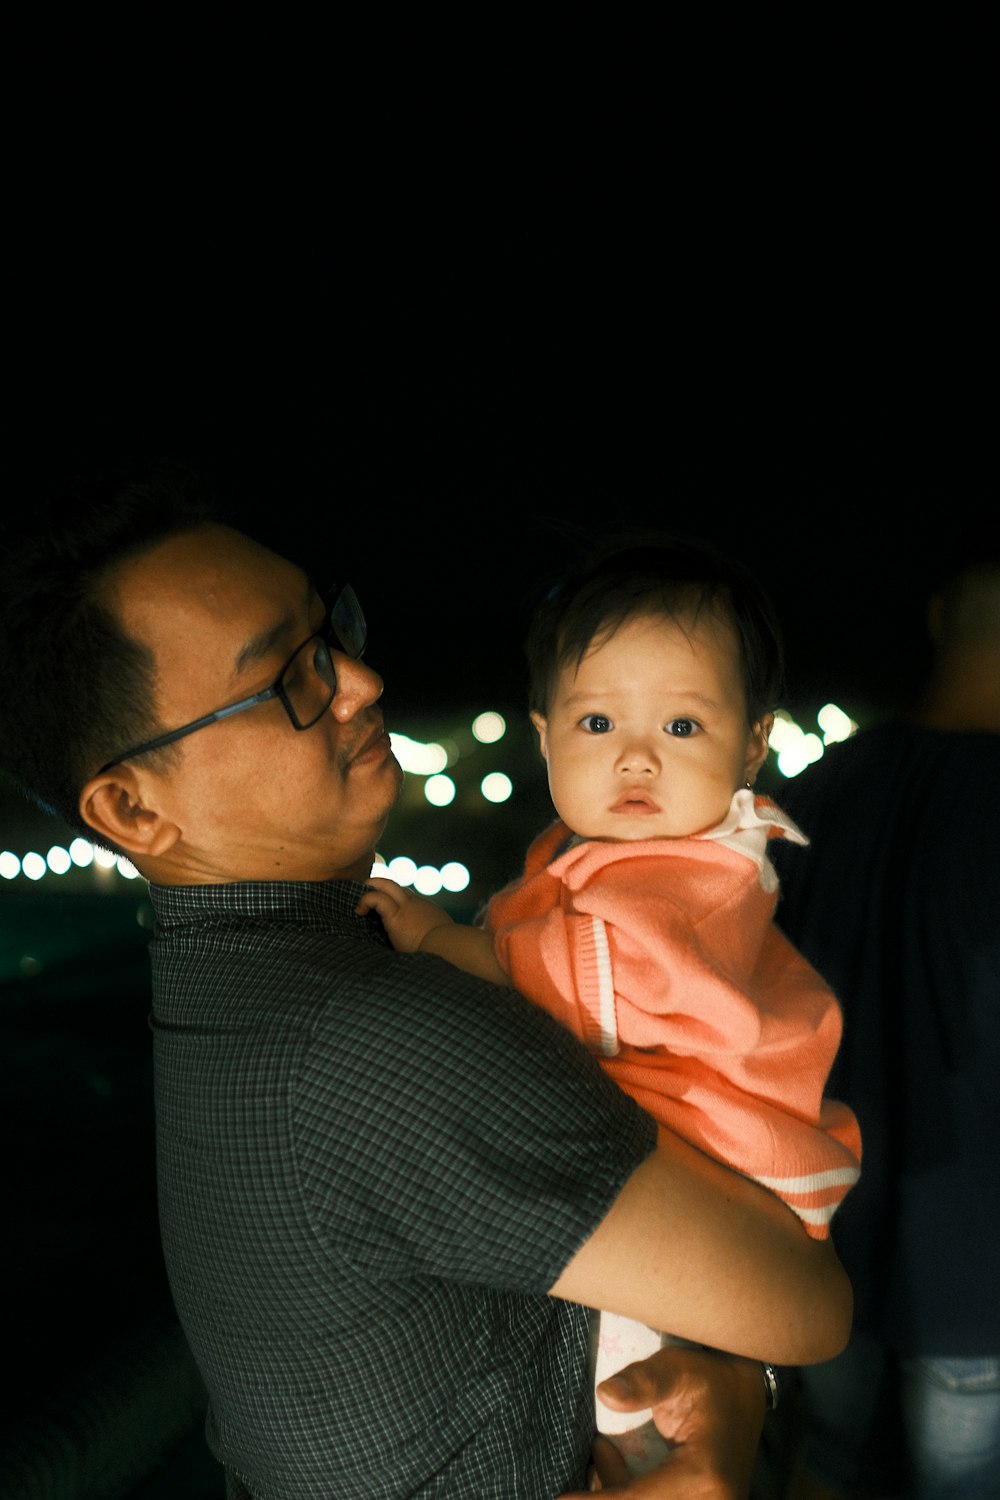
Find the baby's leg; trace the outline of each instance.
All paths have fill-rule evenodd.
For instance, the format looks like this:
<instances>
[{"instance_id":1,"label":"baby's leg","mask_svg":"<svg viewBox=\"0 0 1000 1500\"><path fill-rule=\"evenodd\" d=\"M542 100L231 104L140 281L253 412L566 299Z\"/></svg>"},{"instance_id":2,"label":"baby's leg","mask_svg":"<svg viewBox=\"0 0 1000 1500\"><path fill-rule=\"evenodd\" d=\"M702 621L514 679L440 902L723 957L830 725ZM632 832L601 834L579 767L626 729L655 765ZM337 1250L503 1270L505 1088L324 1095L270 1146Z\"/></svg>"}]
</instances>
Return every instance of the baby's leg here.
<instances>
[{"instance_id":1,"label":"baby's leg","mask_svg":"<svg viewBox=\"0 0 1000 1500\"><path fill-rule=\"evenodd\" d=\"M671 1339L637 1322L611 1313L603 1312L596 1317L592 1354L595 1386L631 1363L647 1358ZM613 1411L595 1395L596 1424L598 1431L610 1438L622 1454L631 1475L643 1474L660 1466L669 1450L669 1444L655 1428L650 1409L625 1413Z\"/></svg>"}]
</instances>

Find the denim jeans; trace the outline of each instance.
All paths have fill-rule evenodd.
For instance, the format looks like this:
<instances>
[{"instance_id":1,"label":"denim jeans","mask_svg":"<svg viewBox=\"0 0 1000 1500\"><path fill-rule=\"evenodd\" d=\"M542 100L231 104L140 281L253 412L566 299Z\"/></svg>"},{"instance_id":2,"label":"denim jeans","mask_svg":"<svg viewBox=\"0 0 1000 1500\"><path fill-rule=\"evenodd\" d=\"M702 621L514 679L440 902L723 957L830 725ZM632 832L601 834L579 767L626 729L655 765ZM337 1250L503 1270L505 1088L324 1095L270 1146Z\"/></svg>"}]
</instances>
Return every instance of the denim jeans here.
<instances>
[{"instance_id":1,"label":"denim jeans","mask_svg":"<svg viewBox=\"0 0 1000 1500\"><path fill-rule=\"evenodd\" d=\"M846 1497L899 1496L903 1500L1000 1500L1000 1357L954 1358L920 1356L899 1358L865 1335L855 1332L847 1348L835 1361L802 1370L803 1463L808 1472L836 1494Z\"/></svg>"},{"instance_id":2,"label":"denim jeans","mask_svg":"<svg viewBox=\"0 0 1000 1500\"><path fill-rule=\"evenodd\" d=\"M912 1495L920 1500L997 1500L1000 1495L1000 1357L953 1358L907 1357L900 1361L903 1424L907 1434Z\"/></svg>"}]
</instances>

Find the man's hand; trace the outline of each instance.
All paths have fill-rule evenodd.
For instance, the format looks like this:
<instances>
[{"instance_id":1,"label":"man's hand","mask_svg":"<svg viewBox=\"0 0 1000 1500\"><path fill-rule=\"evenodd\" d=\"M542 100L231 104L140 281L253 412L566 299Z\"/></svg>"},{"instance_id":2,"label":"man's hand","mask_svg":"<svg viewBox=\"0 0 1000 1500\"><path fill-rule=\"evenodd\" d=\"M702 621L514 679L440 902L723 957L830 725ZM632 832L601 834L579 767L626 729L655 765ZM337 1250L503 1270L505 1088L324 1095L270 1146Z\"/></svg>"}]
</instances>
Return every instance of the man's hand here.
<instances>
[{"instance_id":1,"label":"man's hand","mask_svg":"<svg viewBox=\"0 0 1000 1500\"><path fill-rule=\"evenodd\" d=\"M370 877L366 884L366 891L355 910L359 915L371 910L377 911L395 950L405 952L418 952L429 932L438 928L452 925L452 918L433 902L401 886L390 878Z\"/></svg>"},{"instance_id":2,"label":"man's hand","mask_svg":"<svg viewBox=\"0 0 1000 1500\"><path fill-rule=\"evenodd\" d=\"M747 1500L766 1408L765 1389L760 1363L745 1358L678 1346L666 1346L641 1363L632 1364L599 1387L599 1398L616 1411L652 1409L654 1424L673 1449L659 1469L631 1481L620 1456L610 1441L601 1437L595 1441L592 1489L642 1500ZM585 1492L575 1492L559 1500L581 1500Z\"/></svg>"}]
</instances>

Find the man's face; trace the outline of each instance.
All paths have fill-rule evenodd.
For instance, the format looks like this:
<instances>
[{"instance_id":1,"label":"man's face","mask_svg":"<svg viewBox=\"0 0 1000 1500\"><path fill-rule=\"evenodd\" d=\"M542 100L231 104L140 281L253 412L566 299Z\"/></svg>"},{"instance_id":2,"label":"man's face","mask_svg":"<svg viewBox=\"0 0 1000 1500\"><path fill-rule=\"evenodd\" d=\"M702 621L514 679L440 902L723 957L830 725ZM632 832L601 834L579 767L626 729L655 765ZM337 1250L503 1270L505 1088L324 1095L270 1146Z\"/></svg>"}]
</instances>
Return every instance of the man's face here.
<instances>
[{"instance_id":1,"label":"man's face","mask_svg":"<svg viewBox=\"0 0 1000 1500\"><path fill-rule=\"evenodd\" d=\"M364 878L402 779L377 707L383 683L372 669L334 651L337 693L327 713L310 729L297 732L276 698L178 740L174 762L161 774L134 763L159 811L180 829L165 877L184 883L247 879L322 879L336 874ZM158 722L168 730L270 686L291 654L323 621L323 607L301 570L238 532L208 524L163 542L148 554L121 567L111 585L111 600L127 632L153 649L157 669L156 700Z\"/></svg>"},{"instance_id":2,"label":"man's face","mask_svg":"<svg viewBox=\"0 0 1000 1500\"><path fill-rule=\"evenodd\" d=\"M766 753L768 724L748 725L735 632L727 622L705 612L696 623L681 624L648 614L629 619L608 639L590 648L577 669L566 667L560 675L546 717L534 716L547 764L551 798L561 818L575 833L594 839L634 841L685 836L708 829L723 819L735 790L753 778Z\"/></svg>"}]
</instances>

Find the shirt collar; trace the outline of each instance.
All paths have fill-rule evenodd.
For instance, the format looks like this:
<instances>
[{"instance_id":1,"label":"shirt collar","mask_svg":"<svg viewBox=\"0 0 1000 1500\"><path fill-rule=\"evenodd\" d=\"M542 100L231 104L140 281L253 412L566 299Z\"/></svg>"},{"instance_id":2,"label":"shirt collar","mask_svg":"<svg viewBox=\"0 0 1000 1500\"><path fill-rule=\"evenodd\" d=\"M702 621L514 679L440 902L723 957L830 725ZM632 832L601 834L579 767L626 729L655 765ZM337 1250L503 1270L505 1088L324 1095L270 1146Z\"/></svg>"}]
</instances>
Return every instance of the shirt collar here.
<instances>
[{"instance_id":1,"label":"shirt collar","mask_svg":"<svg viewBox=\"0 0 1000 1500\"><path fill-rule=\"evenodd\" d=\"M207 920L288 922L329 930L333 925L379 942L386 941L380 920L374 912L358 917L356 907L365 887L361 882L332 880L321 882L295 881L252 881L182 886L149 885L149 896L161 931Z\"/></svg>"}]
</instances>

